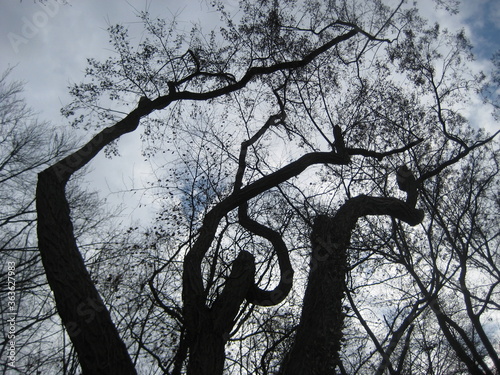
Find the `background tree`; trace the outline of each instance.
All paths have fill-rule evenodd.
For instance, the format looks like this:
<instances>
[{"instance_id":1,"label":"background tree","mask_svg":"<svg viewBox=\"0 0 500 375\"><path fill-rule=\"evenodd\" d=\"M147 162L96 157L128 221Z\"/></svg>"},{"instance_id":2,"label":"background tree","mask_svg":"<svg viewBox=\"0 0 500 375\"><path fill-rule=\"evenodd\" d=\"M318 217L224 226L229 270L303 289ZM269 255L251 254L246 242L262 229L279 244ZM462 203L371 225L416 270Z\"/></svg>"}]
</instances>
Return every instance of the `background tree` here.
<instances>
[{"instance_id":1,"label":"background tree","mask_svg":"<svg viewBox=\"0 0 500 375\"><path fill-rule=\"evenodd\" d=\"M55 372L75 373L78 366L66 335L57 316L55 307L40 259L35 234L36 221L35 192L37 173L74 150L77 141L47 122L40 121L23 98L23 83L9 80L12 69L7 69L0 78L0 117L1 121L0 136L0 252L2 257L1 280L2 303L0 312L2 317L1 353L3 361L2 374L14 370L6 364L11 342L15 342L16 368L20 373ZM94 229L101 229L106 223L104 211L99 208L102 203L95 194L87 192L80 186L83 174L75 175L68 188L68 201L72 210L75 234L85 256L91 256L87 251L90 244L96 248L101 247L98 239L104 237ZM8 278L9 264L15 264L15 277ZM15 290L15 300L8 299L8 292ZM15 331L11 330L10 320L15 317Z\"/></svg>"},{"instance_id":2,"label":"background tree","mask_svg":"<svg viewBox=\"0 0 500 375\"><path fill-rule=\"evenodd\" d=\"M111 26L110 37L118 56L101 63L90 58L86 82L70 88L75 100L62 111L79 126L100 131L86 145L39 174L37 193L38 234L43 263L62 319L71 338L84 373L134 373L147 368L149 372L208 374L237 371L276 373L286 353L315 336L302 336L299 320L311 246L309 236L314 218L354 217L342 234L345 263L338 274L323 271L313 283L314 266L308 277L317 300L337 286L336 315L326 306L315 314L302 311L302 316L321 317L328 331L316 331L334 342L319 364L344 373L400 372L436 368L435 347L455 359L456 369L466 368L473 373L489 373L497 360L490 344L494 336L484 330L480 315L493 312L496 282L491 280L489 294L481 294L484 308L477 311L477 300L463 293L467 314L487 352L478 351L456 323L453 308L443 305L456 272L443 279L434 259L433 226L437 221L434 211L412 232L397 220L418 224L423 216L414 209L417 193L402 185L409 201L400 200L395 180L396 170L403 164L416 173L415 185L426 209L429 193L454 165L458 166L494 138L474 130L456 109L480 88L481 80L461 68L472 55L464 34L455 35L426 24L406 2L389 5L367 1L351 3L241 2L242 15L235 19L218 5L225 27L208 35L197 27L188 35L176 33L175 25L140 14L148 34L135 46L123 26ZM145 157L172 155L158 171L155 186L164 197L165 206L152 230L145 233L146 246L125 248L128 271L116 264L103 283L96 284L77 248L65 192L67 180L103 149L116 154L118 137L134 130L144 124ZM437 324L442 333L438 346L424 342L430 338L422 334L429 325ZM381 213L389 217L356 220L362 216ZM419 247L423 257L413 261L413 246ZM346 327L340 332L339 314L346 314ZM464 275L457 285L468 285ZM415 337L420 346L409 345Z\"/></svg>"}]
</instances>

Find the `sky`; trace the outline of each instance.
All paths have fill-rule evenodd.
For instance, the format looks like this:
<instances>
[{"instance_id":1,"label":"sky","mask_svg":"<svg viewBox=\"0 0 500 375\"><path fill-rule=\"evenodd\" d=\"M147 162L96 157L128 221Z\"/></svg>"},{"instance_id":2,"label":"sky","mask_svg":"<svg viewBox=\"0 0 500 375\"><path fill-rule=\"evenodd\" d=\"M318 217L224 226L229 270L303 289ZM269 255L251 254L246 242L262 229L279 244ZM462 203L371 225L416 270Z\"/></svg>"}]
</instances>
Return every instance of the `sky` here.
<instances>
[{"instance_id":1,"label":"sky","mask_svg":"<svg viewBox=\"0 0 500 375\"><path fill-rule=\"evenodd\" d=\"M60 108L69 102L68 85L82 81L87 58L105 59L111 52L108 42L107 26L122 23L131 27L139 27L135 13L147 9L154 15L167 18L177 15L180 21L179 25L188 31L195 22L204 25L216 24L219 16L211 9L209 0L192 0L188 1L170 0L84 0L68 0L66 5L61 5L60 0L47 0L44 6L32 0L3 0L0 6L0 72L15 65L11 78L25 81L25 97L28 104L38 113L41 120L48 120L57 125L66 126L67 122L59 113ZM464 29L474 45L478 58L475 64L478 69L489 69L489 59L495 50L500 50L500 0L463 0L460 6L460 13L453 17L443 10L436 10L430 0L417 0L425 15L452 30ZM131 200L130 196L118 192L135 188L141 190L151 167L140 155L140 131L124 136L120 143L120 152L123 157L110 160L100 156L92 162L89 181L96 186L101 186L105 198ZM146 196L141 201L135 199L132 207L125 213L131 218L142 218L151 198ZM480 122L483 115L478 106L470 110L470 116ZM228 7L235 7L238 0L225 0ZM493 130L499 125L489 123L489 130ZM140 28L136 34L140 38Z\"/></svg>"},{"instance_id":2,"label":"sky","mask_svg":"<svg viewBox=\"0 0 500 375\"><path fill-rule=\"evenodd\" d=\"M9 67L15 66L10 78L25 82L25 97L29 106L37 112L41 120L46 120L66 128L68 121L60 115L60 108L70 102L68 86L83 79L87 58L105 59L112 53L108 41L107 27L121 22L132 28L139 25L135 14L139 11L148 10L153 14L165 17L181 16L183 20L179 26L189 31L194 23L214 17L214 23L218 16L210 10L207 2L193 1L193 7L177 0L115 0L109 1L89 0L83 1L69 0L66 5L61 5L61 0L49 0L42 5L31 0L2 0L0 16L0 72ZM106 159L101 153L89 164L90 173L85 179L89 187L97 187L102 198L107 199L110 205L123 206L122 216L125 222L151 219L153 211L149 207L153 198L144 188L152 167L141 155L140 131L122 137L119 143L121 158ZM82 133L82 145L91 135ZM109 207L113 213L116 207ZM137 29L139 37L142 29Z\"/></svg>"}]
</instances>

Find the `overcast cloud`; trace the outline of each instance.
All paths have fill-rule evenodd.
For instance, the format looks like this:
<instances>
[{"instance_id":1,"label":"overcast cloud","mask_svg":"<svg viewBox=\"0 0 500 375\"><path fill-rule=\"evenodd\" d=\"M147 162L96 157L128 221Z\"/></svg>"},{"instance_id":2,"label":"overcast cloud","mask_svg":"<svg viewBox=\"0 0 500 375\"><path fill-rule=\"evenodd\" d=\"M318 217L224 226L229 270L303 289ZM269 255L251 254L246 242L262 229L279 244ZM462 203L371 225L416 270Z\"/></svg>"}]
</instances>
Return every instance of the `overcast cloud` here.
<instances>
[{"instance_id":1,"label":"overcast cloud","mask_svg":"<svg viewBox=\"0 0 500 375\"><path fill-rule=\"evenodd\" d=\"M187 6L181 2L173 0L148 0L78 1L70 0L67 5L61 5L55 0L48 0L45 6L30 0L19 1L9 0L7 4L3 3L0 17L1 39L0 46L2 53L0 63L1 72L11 66L16 66L10 79L18 79L26 82L25 95L29 105L39 113L40 119L48 120L57 125L65 126L67 122L59 113L60 108L69 102L68 85L82 81L87 58L105 59L111 52L108 42L107 26L122 22L132 28L137 27L137 33L130 33L140 38L142 29L134 15L139 11L148 10L154 15L169 17L180 15L182 21L178 27L189 29L202 15L206 19L216 15L210 11L206 3L193 2L194 6ZM88 180L113 202L126 201L128 208L124 213L126 220L142 218L152 211L147 207L152 197L142 196L141 192L150 170L150 165L141 156L140 133L136 132L123 137L120 141L121 158L106 159L100 154L90 165L92 172ZM131 193L119 193L132 189L136 191ZM91 135L81 134L87 140Z\"/></svg>"},{"instance_id":2,"label":"overcast cloud","mask_svg":"<svg viewBox=\"0 0 500 375\"><path fill-rule=\"evenodd\" d=\"M55 0L48 0L45 7L31 0L4 0L0 14L0 45L1 51L0 68L3 72L8 66L17 66L10 78L20 79L26 82L25 95L29 105L39 112L40 118L64 126L66 122L59 114L59 109L69 101L68 84L82 81L87 57L104 58L110 54L106 29L110 24L123 23L138 29L136 34L130 34L141 38L140 28L133 13L148 8L153 15L168 18L179 14L180 26L189 30L192 24L200 21L203 25L216 24L218 17L210 8L208 0L184 2L176 0L112 0L108 1L92 0L81 1L70 0L67 5L61 5ZM435 9L431 0L419 0L418 4L426 15L433 18L443 26L453 30L464 28L476 48L478 58L476 65L478 69L489 69L489 59L495 50L500 50L500 0L486 0L462 1L461 12L458 16L452 17L444 11ZM100 157L92 163L93 172L92 177L100 186L104 186L115 192L124 188L140 187L141 175L147 174L149 168L140 155L139 132L125 136L120 142L120 151L124 158L108 161ZM477 107L468 111L470 117L480 123L485 111ZM499 124L485 124L491 132ZM233 6L238 0L227 0L228 6ZM139 209L133 216L141 217Z\"/></svg>"}]
</instances>

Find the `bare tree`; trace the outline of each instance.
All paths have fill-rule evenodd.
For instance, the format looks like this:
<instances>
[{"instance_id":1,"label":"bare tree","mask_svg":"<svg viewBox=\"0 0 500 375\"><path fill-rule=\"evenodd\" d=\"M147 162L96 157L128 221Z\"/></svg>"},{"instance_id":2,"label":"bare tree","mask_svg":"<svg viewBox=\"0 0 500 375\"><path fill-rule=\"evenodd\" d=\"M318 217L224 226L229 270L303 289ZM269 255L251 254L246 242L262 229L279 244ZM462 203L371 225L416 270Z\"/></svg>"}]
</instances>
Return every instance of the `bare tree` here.
<instances>
[{"instance_id":1,"label":"bare tree","mask_svg":"<svg viewBox=\"0 0 500 375\"><path fill-rule=\"evenodd\" d=\"M281 362L283 373L347 372L341 341L362 328L372 342L361 341L353 373L367 369L397 373L407 366L407 357L419 352L408 348L421 317L432 308L445 338L460 361L471 371L477 368L459 346L467 335L456 338L434 293L416 279L394 249L410 252L409 239L401 240L401 220L415 227L425 219L417 195L426 198L428 186L467 156L491 142L494 137L474 132L452 104L465 98L482 83L461 69L463 60L471 57L465 36L443 33L436 27L427 28L414 9L401 2L392 6L367 1L305 4L244 2L238 23L219 5L225 28L206 36L196 27L189 36L176 34L175 27L141 14L148 36L134 47L122 25L110 27L110 36L118 56L101 63L90 58L86 82L70 88L75 100L62 110L78 126L100 130L86 145L39 173L37 189L38 238L42 262L60 314L85 374L136 374L144 355L164 373L219 374L234 367L247 372L277 372ZM134 294L134 282L127 285L118 266L108 277L90 275L76 243L65 189L71 176L90 162L101 149L114 154L120 136L136 130L143 123L147 157L163 152L173 152L180 159L167 165L172 178L163 185L164 175L159 173L159 188L172 184L175 188L163 217L169 224L158 223L147 235L146 258L153 268L134 275L140 290ZM373 330L354 294L359 273L379 271L369 263L375 259L385 267L385 276L376 283L396 289L394 272L404 268L412 281L413 294L397 307L383 329ZM286 298L302 299L294 290L293 278L297 267L308 284L304 298L282 316L295 316L295 324L277 323L265 310L279 311ZM121 287L134 307L111 304L107 296ZM172 334L172 340L159 340L153 321ZM317 186L299 180L314 169ZM406 193L406 200L397 199L396 174L399 188ZM269 338L265 346L251 340L252 336ZM291 151L282 158L272 156L278 149ZM239 356L227 354L240 342ZM281 354L290 353L284 358L271 358L274 349ZM445 39L452 53L441 54ZM472 324L481 337L481 320ZM311 259L303 250L312 247ZM155 116L165 112L165 122ZM298 324L297 309L303 313ZM443 70L434 66L444 61ZM370 288L360 283L361 292Z\"/></svg>"},{"instance_id":2,"label":"bare tree","mask_svg":"<svg viewBox=\"0 0 500 375\"><path fill-rule=\"evenodd\" d=\"M1 120L0 137L0 228L0 251L2 256L1 283L2 303L1 307L2 325L1 354L5 365L1 373L16 369L20 372L48 371L59 370L69 362L64 351L71 351L64 342L65 334L57 316L53 299L45 277L38 250L35 232L36 223L35 192L37 173L46 168L75 149L76 141L66 136L60 130L48 123L38 120L37 116L28 106L23 97L23 83L9 80L12 69L7 69L0 78L0 116ZM75 235L83 244L88 242L83 236L92 236L92 230L97 226L102 228L104 216L99 207L101 203L94 195L81 189L78 183L79 175L68 187L68 201L72 209ZM48 339L55 345L46 345ZM97 242L97 235L93 239Z\"/></svg>"}]
</instances>

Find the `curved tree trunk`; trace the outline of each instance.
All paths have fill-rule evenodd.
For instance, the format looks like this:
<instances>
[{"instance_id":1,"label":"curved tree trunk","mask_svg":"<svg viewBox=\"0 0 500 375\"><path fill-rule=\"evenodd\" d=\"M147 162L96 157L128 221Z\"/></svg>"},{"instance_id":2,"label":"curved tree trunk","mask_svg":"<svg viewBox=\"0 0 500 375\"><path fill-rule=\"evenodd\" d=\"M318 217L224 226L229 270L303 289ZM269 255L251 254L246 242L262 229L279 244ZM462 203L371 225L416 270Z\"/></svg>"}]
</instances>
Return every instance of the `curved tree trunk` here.
<instances>
[{"instance_id":1,"label":"curved tree trunk","mask_svg":"<svg viewBox=\"0 0 500 375\"><path fill-rule=\"evenodd\" d=\"M378 198L362 195L348 200L337 212L333 217L322 215L317 217L313 226L311 236L312 251L308 284L305 292L301 318L297 331L294 343L290 351L284 359L281 371L283 375L306 375L335 374L335 369L339 363L339 352L341 345L344 316L342 309L342 301L344 296L345 280L347 273L347 250L350 243L351 234L359 218L368 215L387 215L402 220L411 225L416 225L423 220L423 212L414 208L416 200L414 189L406 202L393 198Z\"/></svg>"},{"instance_id":2,"label":"curved tree trunk","mask_svg":"<svg viewBox=\"0 0 500 375\"><path fill-rule=\"evenodd\" d=\"M41 256L49 284L54 294L58 312L76 350L82 370L85 375L122 375L137 374L125 345L119 336L108 311L103 302L91 279L75 241L68 203L65 196L65 181L61 179L52 167L39 174L36 195L36 204L38 216L38 239Z\"/></svg>"},{"instance_id":3,"label":"curved tree trunk","mask_svg":"<svg viewBox=\"0 0 500 375\"><path fill-rule=\"evenodd\" d=\"M150 111L149 104L137 108L121 121L110 127L104 129L81 148L40 173L39 172L36 194L37 225L38 245L48 282L54 294L57 310L75 348L84 375L120 375L137 374L125 345L121 339L108 311L90 277L76 243L74 235L69 206L65 194L66 184L73 174L85 165L105 146L122 135L135 130L142 115Z\"/></svg>"}]
</instances>

